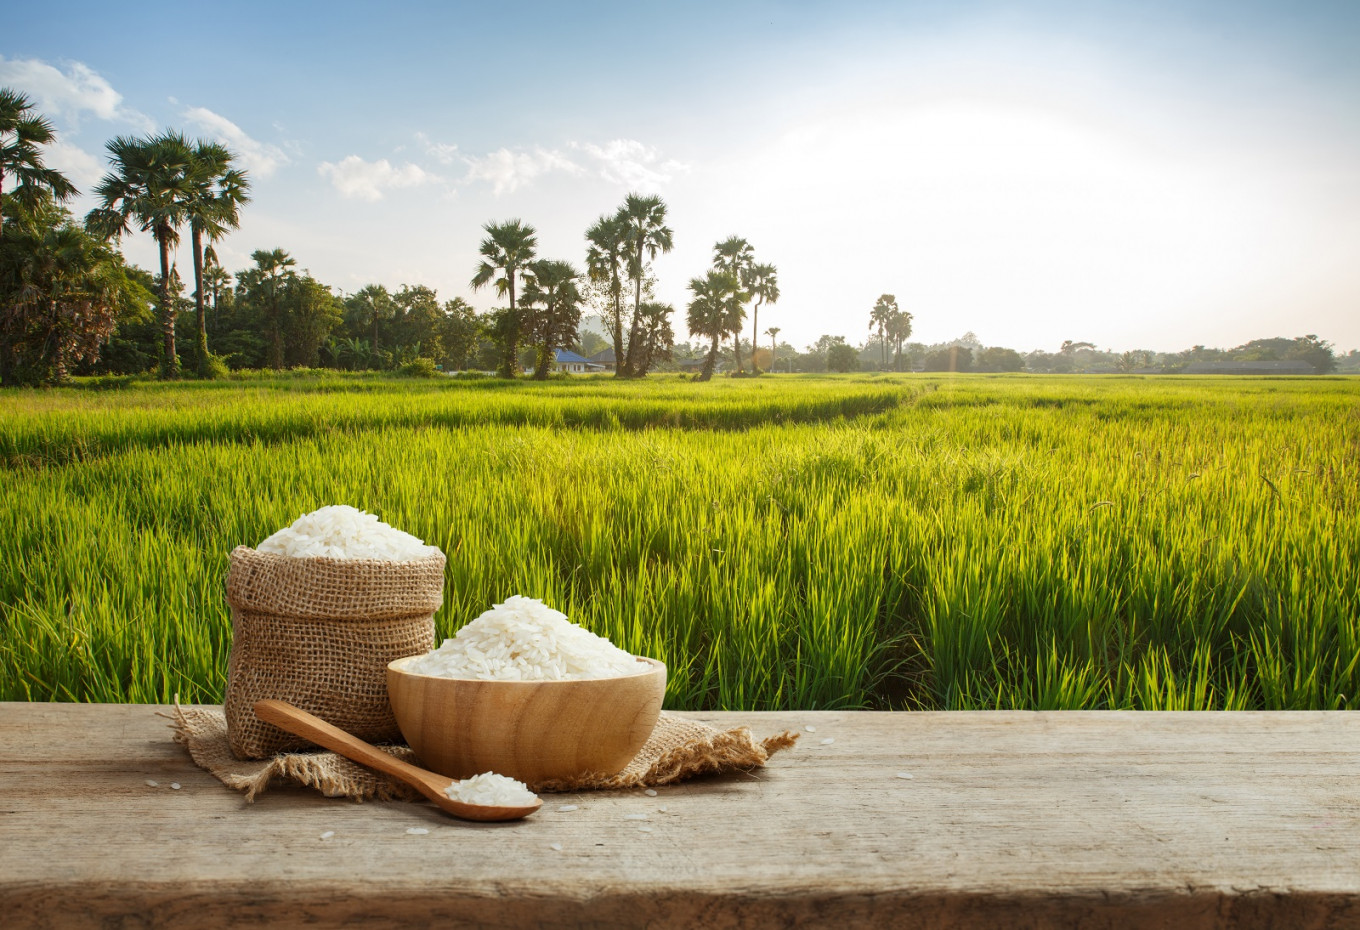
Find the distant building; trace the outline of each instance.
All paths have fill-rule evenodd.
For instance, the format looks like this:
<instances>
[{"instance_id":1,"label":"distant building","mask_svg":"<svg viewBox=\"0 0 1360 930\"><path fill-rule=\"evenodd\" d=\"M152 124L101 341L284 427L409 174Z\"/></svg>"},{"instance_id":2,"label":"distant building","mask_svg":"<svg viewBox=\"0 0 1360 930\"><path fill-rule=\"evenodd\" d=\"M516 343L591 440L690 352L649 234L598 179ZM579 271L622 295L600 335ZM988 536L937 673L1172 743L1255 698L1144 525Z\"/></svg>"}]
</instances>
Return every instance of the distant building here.
<instances>
[{"instance_id":1,"label":"distant building","mask_svg":"<svg viewBox=\"0 0 1360 930\"><path fill-rule=\"evenodd\" d=\"M1202 361L1189 363L1183 370L1183 374L1252 375L1284 375L1303 376L1316 374L1316 369L1311 363L1295 360L1226 360L1222 361Z\"/></svg>"},{"instance_id":2,"label":"distant building","mask_svg":"<svg viewBox=\"0 0 1360 930\"><path fill-rule=\"evenodd\" d=\"M591 364L601 366L601 370L608 371L615 371L617 364L616 356L613 346L604 349L591 356L588 360Z\"/></svg>"},{"instance_id":3,"label":"distant building","mask_svg":"<svg viewBox=\"0 0 1360 930\"><path fill-rule=\"evenodd\" d=\"M688 373L692 372L697 373L701 370L705 362L705 358L698 358L694 359L681 359L676 363L679 371ZM715 363L714 373L718 373L724 371L725 365L723 361L719 360Z\"/></svg>"},{"instance_id":4,"label":"distant building","mask_svg":"<svg viewBox=\"0 0 1360 930\"><path fill-rule=\"evenodd\" d=\"M572 373L585 373L603 371L604 367L570 350L558 349L554 351L557 370Z\"/></svg>"}]
</instances>

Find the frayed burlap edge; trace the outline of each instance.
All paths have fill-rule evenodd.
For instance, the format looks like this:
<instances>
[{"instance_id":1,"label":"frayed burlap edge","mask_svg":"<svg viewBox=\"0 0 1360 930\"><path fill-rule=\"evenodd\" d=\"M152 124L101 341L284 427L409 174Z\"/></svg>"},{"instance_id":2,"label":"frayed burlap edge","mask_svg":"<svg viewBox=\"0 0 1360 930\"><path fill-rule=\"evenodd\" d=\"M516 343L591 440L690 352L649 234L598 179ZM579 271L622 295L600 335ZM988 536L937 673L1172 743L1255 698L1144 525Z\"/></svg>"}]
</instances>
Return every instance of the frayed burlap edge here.
<instances>
[{"instance_id":1,"label":"frayed burlap edge","mask_svg":"<svg viewBox=\"0 0 1360 930\"><path fill-rule=\"evenodd\" d=\"M220 707L175 707L170 719L175 741L185 746L194 762L231 788L243 792L248 803L274 783L283 782L314 788L327 796L363 800L418 800L420 795L401 782L330 752L282 753L265 760L240 760L231 753L224 714ZM567 781L545 782L529 786L536 791L603 790L666 785L703 775L745 771L764 766L772 754L793 746L799 736L787 731L757 742L747 727L722 731L703 723L662 712L652 736L625 770L615 775L589 774ZM407 746L381 746L382 750L400 759L420 763Z\"/></svg>"},{"instance_id":2,"label":"frayed burlap edge","mask_svg":"<svg viewBox=\"0 0 1360 930\"><path fill-rule=\"evenodd\" d=\"M273 783L284 782L314 788L329 797L342 797L356 800L416 800L422 796L403 782L359 765L337 754L329 752L284 752L264 760L241 760L231 752L225 714L221 708L187 708L176 706L170 718L174 741L186 747L193 761L232 789L244 792L246 802L252 802ZM418 761L407 746L378 746L381 750L406 761Z\"/></svg>"}]
</instances>

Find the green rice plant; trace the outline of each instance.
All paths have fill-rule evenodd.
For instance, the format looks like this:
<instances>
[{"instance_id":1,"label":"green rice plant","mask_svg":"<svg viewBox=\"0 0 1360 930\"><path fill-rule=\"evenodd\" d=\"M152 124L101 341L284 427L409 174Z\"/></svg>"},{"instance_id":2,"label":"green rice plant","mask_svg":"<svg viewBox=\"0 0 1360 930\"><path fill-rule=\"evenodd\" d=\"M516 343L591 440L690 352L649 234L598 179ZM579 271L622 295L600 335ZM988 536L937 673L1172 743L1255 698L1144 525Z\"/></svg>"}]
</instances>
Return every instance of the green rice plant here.
<instances>
[{"instance_id":1,"label":"green rice plant","mask_svg":"<svg viewBox=\"0 0 1360 930\"><path fill-rule=\"evenodd\" d=\"M713 382L566 380L541 384L306 374L179 385L125 383L0 393L0 700L220 701L232 631L222 589L230 554L325 503L352 503L440 547L448 556L444 604L435 620L443 637L513 593L540 597L588 628L668 664L670 708L1351 708L1360 684L1360 387L1354 379L1258 380L998 376L778 377Z\"/></svg>"}]
</instances>

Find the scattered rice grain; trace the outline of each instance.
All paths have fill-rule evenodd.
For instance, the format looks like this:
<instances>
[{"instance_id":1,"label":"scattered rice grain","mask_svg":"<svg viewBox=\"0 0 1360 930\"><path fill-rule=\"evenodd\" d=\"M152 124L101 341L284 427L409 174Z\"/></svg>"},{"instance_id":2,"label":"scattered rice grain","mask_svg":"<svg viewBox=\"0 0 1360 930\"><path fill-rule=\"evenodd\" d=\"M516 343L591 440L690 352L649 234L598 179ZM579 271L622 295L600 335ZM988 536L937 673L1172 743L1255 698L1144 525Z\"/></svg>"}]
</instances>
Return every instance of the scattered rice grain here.
<instances>
[{"instance_id":1,"label":"scattered rice grain","mask_svg":"<svg viewBox=\"0 0 1360 930\"><path fill-rule=\"evenodd\" d=\"M623 816L625 820L635 820L644 821L650 818L648 814L627 814Z\"/></svg>"},{"instance_id":2,"label":"scattered rice grain","mask_svg":"<svg viewBox=\"0 0 1360 930\"><path fill-rule=\"evenodd\" d=\"M406 833L409 835L424 835L430 832L427 828L415 827L406 829Z\"/></svg>"},{"instance_id":3,"label":"scattered rice grain","mask_svg":"<svg viewBox=\"0 0 1360 930\"><path fill-rule=\"evenodd\" d=\"M320 834L320 839L329 839L335 835L335 831L329 830Z\"/></svg>"},{"instance_id":4,"label":"scattered rice grain","mask_svg":"<svg viewBox=\"0 0 1360 930\"><path fill-rule=\"evenodd\" d=\"M650 833L654 832L654 827L644 825L637 828L639 832L646 833Z\"/></svg>"},{"instance_id":5,"label":"scattered rice grain","mask_svg":"<svg viewBox=\"0 0 1360 930\"><path fill-rule=\"evenodd\" d=\"M176 790L180 790L181 786L179 782L175 782L170 785L171 789Z\"/></svg>"},{"instance_id":6,"label":"scattered rice grain","mask_svg":"<svg viewBox=\"0 0 1360 930\"><path fill-rule=\"evenodd\" d=\"M914 778L913 774L905 772L896 772L896 777L900 779L905 779L909 780Z\"/></svg>"},{"instance_id":7,"label":"scattered rice grain","mask_svg":"<svg viewBox=\"0 0 1360 930\"><path fill-rule=\"evenodd\" d=\"M558 810L560 812L568 812L575 811L579 809L578 805L572 804L567 804L559 807Z\"/></svg>"},{"instance_id":8,"label":"scattered rice grain","mask_svg":"<svg viewBox=\"0 0 1360 930\"><path fill-rule=\"evenodd\" d=\"M554 850L559 852L563 850L563 845L560 843L553 843L548 847Z\"/></svg>"},{"instance_id":9,"label":"scattered rice grain","mask_svg":"<svg viewBox=\"0 0 1360 930\"><path fill-rule=\"evenodd\" d=\"M160 786L158 781L148 779L145 783L149 787L155 788Z\"/></svg>"},{"instance_id":10,"label":"scattered rice grain","mask_svg":"<svg viewBox=\"0 0 1360 930\"><path fill-rule=\"evenodd\" d=\"M821 745L830 745L834 742L834 738L826 738L821 741Z\"/></svg>"},{"instance_id":11,"label":"scattered rice grain","mask_svg":"<svg viewBox=\"0 0 1360 930\"><path fill-rule=\"evenodd\" d=\"M808 724L805 728L806 732L811 733L816 733L816 727Z\"/></svg>"},{"instance_id":12,"label":"scattered rice grain","mask_svg":"<svg viewBox=\"0 0 1360 930\"><path fill-rule=\"evenodd\" d=\"M645 790L645 794L650 797L656 797L659 793L655 790L650 788Z\"/></svg>"}]
</instances>

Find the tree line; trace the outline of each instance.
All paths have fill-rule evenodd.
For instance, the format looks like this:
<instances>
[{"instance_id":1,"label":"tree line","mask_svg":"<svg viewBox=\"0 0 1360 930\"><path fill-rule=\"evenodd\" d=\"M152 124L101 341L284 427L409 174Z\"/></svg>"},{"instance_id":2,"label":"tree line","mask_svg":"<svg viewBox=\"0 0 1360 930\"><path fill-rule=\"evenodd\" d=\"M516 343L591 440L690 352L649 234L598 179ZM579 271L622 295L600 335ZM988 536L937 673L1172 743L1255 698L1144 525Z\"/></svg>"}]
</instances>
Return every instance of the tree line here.
<instances>
[{"instance_id":1,"label":"tree line","mask_svg":"<svg viewBox=\"0 0 1360 930\"><path fill-rule=\"evenodd\" d=\"M120 136L106 143L110 169L93 192L97 204L81 222L62 206L79 192L67 178L43 164L42 149L54 141L54 131L23 94L4 88L0 100L0 384L61 382L73 372L157 372L164 378L221 376L228 368L317 366L433 372L437 368L484 367L511 378L531 367L534 379L547 378L558 350L579 346L582 313L591 310L606 327L616 378L640 378L674 358L673 306L655 300L654 260L674 247L663 199L631 192L613 214L604 214L586 230L584 270L563 259L538 256L536 229L519 219L486 223L470 288L492 286L506 305L479 316L462 298L441 302L430 287L404 286L394 293L375 283L347 296L316 280L284 249L255 250L252 266L228 273L215 248L240 223L241 211L251 200L251 180L226 147L168 130L137 138ZM712 268L689 282L688 325L709 347L699 378L711 378L721 349L731 341L739 376L762 371L755 353L743 359L741 333L750 307L753 344L759 340L759 311L778 302L777 267L758 261L748 240L734 235L714 245ZM127 263L118 248L124 236L148 233L156 243L159 268L155 275ZM192 281L183 281L174 257L186 233L191 247Z\"/></svg>"},{"instance_id":2,"label":"tree line","mask_svg":"<svg viewBox=\"0 0 1360 930\"><path fill-rule=\"evenodd\" d=\"M722 364L739 378L770 370L807 371L1178 371L1197 361L1301 359L1323 374L1339 367L1331 345L1315 336L1256 340L1228 351L1197 346L1182 353L1100 352L1090 343L1067 341L1054 353L983 346L974 334L934 347L910 342L914 317L885 292L869 311L869 339L855 347L842 336L823 336L803 352L777 340L781 327L760 328L760 311L776 305L780 296L777 266L759 261L749 241L735 234L713 245L710 268L689 280L685 322L697 344L676 343L672 320L676 308L655 299L654 259L674 249L664 200L631 192L613 213L601 215L585 232L585 266L537 254L537 230L520 219L486 223L469 286L475 291L491 286L505 305L479 315L460 297L444 301L429 287L404 285L394 292L374 283L346 296L316 279L282 248L255 250L249 267L228 273L215 250L251 201L251 181L228 148L170 130L106 143L110 169L93 191L97 206L79 221L63 205L79 193L67 177L43 164L43 148L55 140L53 128L21 92L0 88L0 385L50 383L81 373L221 376L229 369L317 367L403 371L414 375L472 368L514 378L529 369L536 380L549 377L558 350L592 351L599 337L581 326L586 312L601 320L604 354L617 378L638 379L659 368L697 368L697 380L709 380ZM132 233L150 234L157 246L158 274L128 264L117 246ZM185 283L173 258L187 233L193 278ZM1340 361L1343 371L1360 366L1355 352Z\"/></svg>"}]
</instances>

